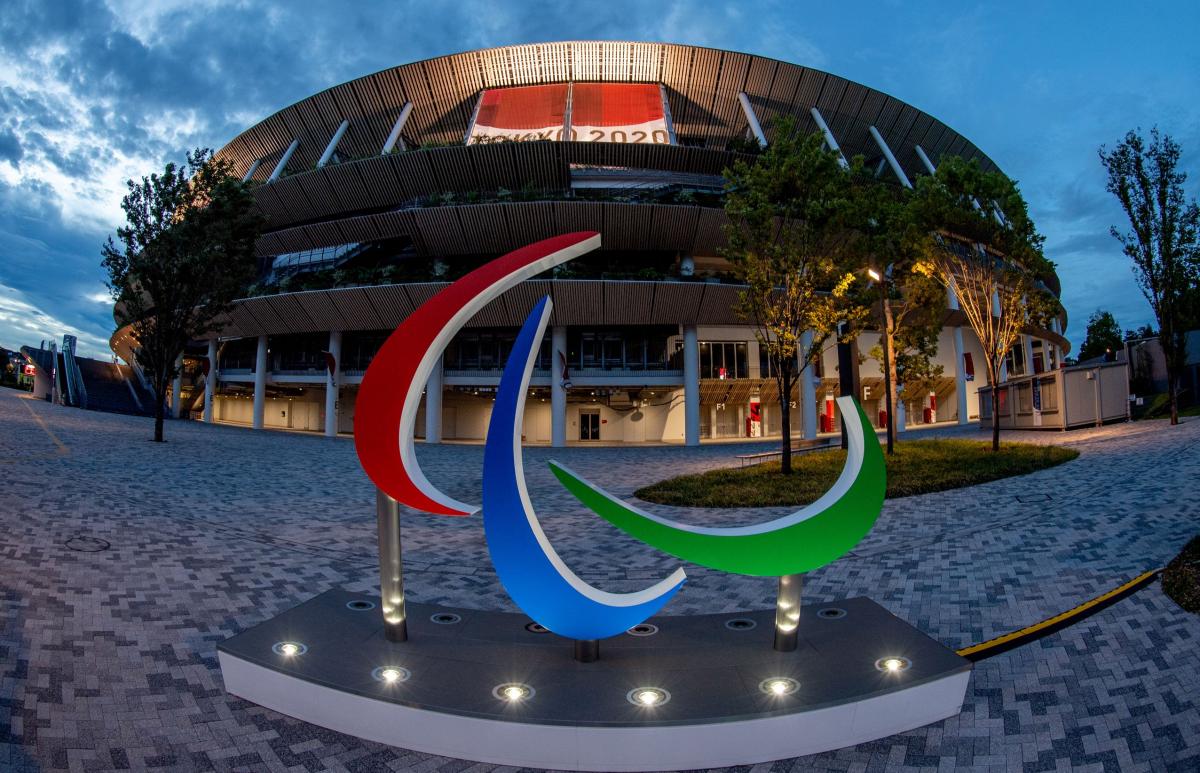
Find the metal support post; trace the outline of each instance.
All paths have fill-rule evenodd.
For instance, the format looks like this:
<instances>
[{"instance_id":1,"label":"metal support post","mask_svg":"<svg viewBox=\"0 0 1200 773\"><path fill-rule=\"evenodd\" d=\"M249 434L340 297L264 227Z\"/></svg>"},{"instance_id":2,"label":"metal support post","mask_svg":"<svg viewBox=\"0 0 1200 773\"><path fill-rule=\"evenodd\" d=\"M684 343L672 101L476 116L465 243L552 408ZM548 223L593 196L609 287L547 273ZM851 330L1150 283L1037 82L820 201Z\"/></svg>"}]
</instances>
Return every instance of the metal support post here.
<instances>
[{"instance_id":1,"label":"metal support post","mask_svg":"<svg viewBox=\"0 0 1200 773\"><path fill-rule=\"evenodd\" d=\"M791 652L797 648L802 582L802 574L793 574L779 576L775 623L774 650L784 652Z\"/></svg>"},{"instance_id":2,"label":"metal support post","mask_svg":"<svg viewBox=\"0 0 1200 773\"><path fill-rule=\"evenodd\" d=\"M377 488L377 511L381 591L381 607L386 638L394 643L407 641L407 629L403 582L400 526L398 503L384 492Z\"/></svg>"},{"instance_id":3,"label":"metal support post","mask_svg":"<svg viewBox=\"0 0 1200 773\"><path fill-rule=\"evenodd\" d=\"M585 663L596 662L599 658L599 644L598 640L574 640L574 659L579 662Z\"/></svg>"}]
</instances>

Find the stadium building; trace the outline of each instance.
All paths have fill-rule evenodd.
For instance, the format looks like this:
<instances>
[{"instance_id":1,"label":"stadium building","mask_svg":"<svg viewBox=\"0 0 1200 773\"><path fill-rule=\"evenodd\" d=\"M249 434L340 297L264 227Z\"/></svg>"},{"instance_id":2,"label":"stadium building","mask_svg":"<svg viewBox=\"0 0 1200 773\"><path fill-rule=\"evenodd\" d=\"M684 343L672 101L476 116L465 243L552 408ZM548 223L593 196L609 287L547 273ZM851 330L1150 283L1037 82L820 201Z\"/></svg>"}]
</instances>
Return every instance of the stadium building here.
<instances>
[{"instance_id":1,"label":"stadium building","mask_svg":"<svg viewBox=\"0 0 1200 773\"><path fill-rule=\"evenodd\" d=\"M281 110L245 131L217 153L250 182L268 225L257 246L261 274L213 339L197 343L175 388L174 410L208 421L338 434L352 431L358 383L385 335L447 282L507 251L556 234L592 229L602 235L603 248L509 292L485 308L453 342L428 384L417 432L429 441L483 439L495 387L515 333L536 299L548 293L554 300L553 320L535 370L524 424L528 443L680 442L779 435L780 397L750 327L732 311L739 289L720 253L723 241L722 173L739 155L771 142L775 119L789 114L845 157L863 154L881 179L906 186L950 154L978 160L986 170L997 167L977 146L932 116L874 89L815 69L736 52L658 43L560 42L486 49L406 64L333 87ZM979 344L951 298L938 348L944 375L932 388L903 391L902 410L907 423L966 422L979 416L978 388L985 380ZM790 395L794 428L805 438L836 427L837 356L833 345ZM1007 362L1008 378L1045 379L1042 411L1054 411L1053 380L1066 346L1060 318L1047 330L1029 331ZM880 415L883 392L880 364L868 358L860 366L860 399L871 416ZM116 331L113 350L132 363L128 330ZM1007 411L1025 410L1022 392L1015 388ZM864 333L858 350L869 352L878 336Z\"/></svg>"}]
</instances>

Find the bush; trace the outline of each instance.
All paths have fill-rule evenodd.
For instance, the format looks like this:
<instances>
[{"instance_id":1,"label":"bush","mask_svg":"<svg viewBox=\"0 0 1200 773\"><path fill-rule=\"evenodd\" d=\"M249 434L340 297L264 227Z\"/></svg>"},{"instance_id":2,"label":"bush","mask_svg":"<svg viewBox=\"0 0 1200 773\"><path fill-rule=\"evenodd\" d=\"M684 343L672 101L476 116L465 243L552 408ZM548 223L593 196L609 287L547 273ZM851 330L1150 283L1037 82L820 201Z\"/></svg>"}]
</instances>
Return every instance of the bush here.
<instances>
[{"instance_id":1,"label":"bush","mask_svg":"<svg viewBox=\"0 0 1200 773\"><path fill-rule=\"evenodd\" d=\"M1181 553L1168 564L1163 573L1162 586L1165 593L1187 612L1200 613L1200 534L1190 540Z\"/></svg>"}]
</instances>

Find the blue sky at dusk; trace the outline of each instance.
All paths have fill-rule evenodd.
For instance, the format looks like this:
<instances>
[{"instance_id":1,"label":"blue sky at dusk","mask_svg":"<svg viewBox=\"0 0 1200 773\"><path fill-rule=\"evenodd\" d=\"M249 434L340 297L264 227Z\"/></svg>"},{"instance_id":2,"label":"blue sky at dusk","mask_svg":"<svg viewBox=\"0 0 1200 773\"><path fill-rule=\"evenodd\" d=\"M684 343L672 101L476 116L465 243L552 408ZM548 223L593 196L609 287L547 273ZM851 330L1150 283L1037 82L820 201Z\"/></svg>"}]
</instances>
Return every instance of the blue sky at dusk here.
<instances>
[{"instance_id":1,"label":"blue sky at dusk","mask_svg":"<svg viewBox=\"0 0 1200 773\"><path fill-rule=\"evenodd\" d=\"M569 39L617 39L665 41L745 51L818 68L877 88L927 111L969 138L1020 183L1061 277L1073 344L1081 343L1087 316L1097 308L1109 309L1125 329L1153 321L1152 316L1108 227L1125 221L1105 187L1096 148L1117 142L1128 129L1157 125L1182 143L1190 197L1200 192L1200 6L1193 2L988 3L940 2L519 2L256 3L183 1L7 2L0 16L0 345L11 348L74 332L84 354L106 357L113 320L99 255L101 243L123 221L119 205L126 179L155 171L197 145L219 148L244 129L286 105L343 81L409 61L481 47Z\"/></svg>"}]
</instances>

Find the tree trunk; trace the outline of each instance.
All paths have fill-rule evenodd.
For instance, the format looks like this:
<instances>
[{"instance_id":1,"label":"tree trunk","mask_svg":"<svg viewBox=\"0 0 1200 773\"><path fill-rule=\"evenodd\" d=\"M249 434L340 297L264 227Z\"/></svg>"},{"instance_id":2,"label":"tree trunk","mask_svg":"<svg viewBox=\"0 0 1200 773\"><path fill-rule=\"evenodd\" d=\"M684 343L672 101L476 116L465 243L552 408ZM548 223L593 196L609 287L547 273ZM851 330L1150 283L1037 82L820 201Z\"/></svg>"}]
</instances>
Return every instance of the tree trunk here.
<instances>
[{"instance_id":1,"label":"tree trunk","mask_svg":"<svg viewBox=\"0 0 1200 773\"><path fill-rule=\"evenodd\" d=\"M999 377L998 368L993 368L988 368L995 371L988 374L992 384L991 396L992 432L992 448L993 452L998 452L1000 445L1000 419L998 411L999 403Z\"/></svg>"},{"instance_id":2,"label":"tree trunk","mask_svg":"<svg viewBox=\"0 0 1200 773\"><path fill-rule=\"evenodd\" d=\"M897 435L896 413L899 399L895 349L895 333L893 325L893 316L889 299L885 296L883 302L883 342L886 365L886 381L885 388L887 400L886 404L886 429L887 453L892 455Z\"/></svg>"},{"instance_id":3,"label":"tree trunk","mask_svg":"<svg viewBox=\"0 0 1200 773\"><path fill-rule=\"evenodd\" d=\"M1178 425L1179 421L1177 392L1178 394L1178 378L1173 369L1168 369L1168 390L1170 413L1170 425Z\"/></svg>"},{"instance_id":4,"label":"tree trunk","mask_svg":"<svg viewBox=\"0 0 1200 773\"><path fill-rule=\"evenodd\" d=\"M792 473L792 463L790 421L790 405L791 379L790 374L784 372L779 378L780 390L781 442L781 473L786 475Z\"/></svg>"},{"instance_id":5,"label":"tree trunk","mask_svg":"<svg viewBox=\"0 0 1200 773\"><path fill-rule=\"evenodd\" d=\"M156 398L155 403L155 417L154 442L164 442L164 425L166 392L165 385L155 384L155 391Z\"/></svg>"}]
</instances>

